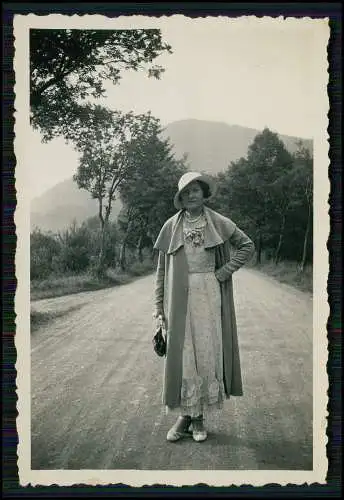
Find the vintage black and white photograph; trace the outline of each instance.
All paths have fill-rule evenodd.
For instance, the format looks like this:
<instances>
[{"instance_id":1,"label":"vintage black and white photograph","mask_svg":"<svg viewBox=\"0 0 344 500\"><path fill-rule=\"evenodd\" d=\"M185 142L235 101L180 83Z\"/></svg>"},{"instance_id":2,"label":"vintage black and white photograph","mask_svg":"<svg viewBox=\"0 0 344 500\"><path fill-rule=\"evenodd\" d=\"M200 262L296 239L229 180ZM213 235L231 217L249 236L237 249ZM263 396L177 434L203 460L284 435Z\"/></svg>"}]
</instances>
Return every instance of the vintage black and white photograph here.
<instances>
[{"instance_id":1,"label":"vintage black and white photograph","mask_svg":"<svg viewBox=\"0 0 344 500\"><path fill-rule=\"evenodd\" d=\"M211 485L324 482L326 476L327 332L327 240L328 236L327 47L329 33L328 20L303 18L207 17L202 18L125 16L115 19L98 16L15 16L16 121L18 270L17 313L19 466L22 483L57 484L121 482L127 484L207 484Z\"/></svg>"}]
</instances>

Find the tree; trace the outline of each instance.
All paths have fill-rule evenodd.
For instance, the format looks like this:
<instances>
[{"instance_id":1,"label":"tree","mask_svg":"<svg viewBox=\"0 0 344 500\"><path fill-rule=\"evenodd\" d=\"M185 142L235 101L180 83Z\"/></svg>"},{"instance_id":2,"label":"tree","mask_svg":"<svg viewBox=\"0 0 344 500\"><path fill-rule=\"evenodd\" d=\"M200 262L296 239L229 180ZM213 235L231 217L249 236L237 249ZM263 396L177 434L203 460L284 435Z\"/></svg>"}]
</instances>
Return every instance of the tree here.
<instances>
[{"instance_id":1,"label":"tree","mask_svg":"<svg viewBox=\"0 0 344 500\"><path fill-rule=\"evenodd\" d=\"M292 203L293 191L294 185L293 181L292 170L288 167L285 172L283 172L279 178L277 178L273 185L275 191L274 195L275 201L276 224L277 234L278 234L277 243L273 253L273 260L276 265L280 260L282 247L285 235L286 222L288 213ZM273 232L274 228L272 228Z\"/></svg>"},{"instance_id":2,"label":"tree","mask_svg":"<svg viewBox=\"0 0 344 500\"><path fill-rule=\"evenodd\" d=\"M288 208L288 193L285 191L288 185L288 173L292 167L292 158L277 134L265 128L261 134L257 134L253 142L249 147L247 158L248 172L248 182L255 195L256 206L250 208L256 211L257 231L257 259L260 263L260 256L264 240L277 240L277 246L274 251L276 260L279 247L283 238L286 212Z\"/></svg>"},{"instance_id":3,"label":"tree","mask_svg":"<svg viewBox=\"0 0 344 500\"><path fill-rule=\"evenodd\" d=\"M66 130L74 126L75 116L79 114L87 100L105 95L104 81L109 81L116 84L120 81L123 70L148 70L148 76L159 78L164 69L160 66L151 63L163 52L171 53L171 47L162 41L160 30L154 29L108 30L49 29L30 29L30 100L31 110L30 121L33 127L40 130L45 142L59 135L65 135Z\"/></svg>"},{"instance_id":4,"label":"tree","mask_svg":"<svg viewBox=\"0 0 344 500\"><path fill-rule=\"evenodd\" d=\"M296 153L292 155L288 153L277 135L265 129L262 133L258 134L249 148L247 157L231 163L227 170L217 176L219 187L218 194L214 203L214 207L233 219L255 239L257 263L261 263L262 251L277 264L283 258L299 261L300 272L304 269L306 263L309 258L312 239L313 161L309 150L299 143Z\"/></svg>"},{"instance_id":5,"label":"tree","mask_svg":"<svg viewBox=\"0 0 344 500\"><path fill-rule=\"evenodd\" d=\"M224 207L224 213L234 218L255 240L257 264L261 262L263 249L268 250L277 262L279 258L285 232L286 217L289 209L292 184L290 173L293 167L293 159L278 136L278 135L265 128L262 133L257 134L253 142L249 147L247 156L231 163L226 172L218 177L220 186L219 201Z\"/></svg>"},{"instance_id":6,"label":"tree","mask_svg":"<svg viewBox=\"0 0 344 500\"><path fill-rule=\"evenodd\" d=\"M113 202L120 187L129 177L133 176L139 165L137 161L137 150L142 142L152 135L156 129L158 121L148 113L144 115L134 115L130 113L123 115L117 112L110 112L96 106L93 110L92 120L84 127L83 132L76 141L76 147L82 152L77 172L74 177L79 187L88 191L94 199L98 199L98 214L101 225L101 241L99 257L99 273L102 274L104 270L107 230Z\"/></svg>"},{"instance_id":7,"label":"tree","mask_svg":"<svg viewBox=\"0 0 344 500\"><path fill-rule=\"evenodd\" d=\"M313 159L308 149L303 146L302 141L299 141L297 150L294 156L294 162L292 174L293 184L293 193L292 200L294 211L295 209L299 215L305 214L307 215L299 220L306 219L305 225L301 229L303 238L302 251L299 263L299 271L303 273L306 264L309 242L312 227L313 209Z\"/></svg>"},{"instance_id":8,"label":"tree","mask_svg":"<svg viewBox=\"0 0 344 500\"><path fill-rule=\"evenodd\" d=\"M158 121L152 129L151 135L147 135L143 140L135 143L133 159L136 163L134 174L127 178L120 187L120 194L124 207L119 221L124 233L121 256L121 266L125 269L125 248L127 243L136 247L138 260L142 260L142 250L144 246L150 244L153 248L153 243L166 219L174 213L173 199L180 176L186 173L185 158L179 160L175 159L172 153L172 148L168 141L160 139L161 130Z\"/></svg>"}]
</instances>

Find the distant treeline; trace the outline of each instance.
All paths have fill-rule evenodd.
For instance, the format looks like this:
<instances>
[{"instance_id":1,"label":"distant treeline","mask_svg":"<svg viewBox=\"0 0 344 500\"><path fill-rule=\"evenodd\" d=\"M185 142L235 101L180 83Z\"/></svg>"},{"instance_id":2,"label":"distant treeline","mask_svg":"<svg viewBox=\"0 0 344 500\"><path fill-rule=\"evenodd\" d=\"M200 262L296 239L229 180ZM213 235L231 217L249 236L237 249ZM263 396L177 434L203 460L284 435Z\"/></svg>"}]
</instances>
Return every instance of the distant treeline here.
<instances>
[{"instance_id":1,"label":"distant treeline","mask_svg":"<svg viewBox=\"0 0 344 500\"><path fill-rule=\"evenodd\" d=\"M101 151L92 156L92 151L85 149L75 180L81 188L89 190L92 197L99 199L99 214L80 225L73 224L70 228L58 233L44 233L36 228L31 234L31 279L43 279L53 274L78 273L90 270L103 273L108 267L124 269L147 258L154 260L153 244L163 223L174 213L173 198L179 177L188 170L187 157L180 160L175 159L168 141L159 139L160 129L158 121L151 117L141 116L130 141L117 154L120 159L115 167L108 162L109 170L104 169L105 157ZM313 161L311 152L299 144L296 154L290 154L276 134L267 129L258 134L249 148L247 157L231 163L226 171L216 176L219 190L209 206L233 219L254 241L256 246L256 263L260 263L263 256L277 263L282 260L297 261L301 273L306 264L312 264L313 231ZM121 199L123 207L116 223L110 222L111 203L116 193ZM114 171L117 176L116 188L109 193L105 180L112 182ZM98 184L103 177L104 185Z\"/></svg>"}]
</instances>

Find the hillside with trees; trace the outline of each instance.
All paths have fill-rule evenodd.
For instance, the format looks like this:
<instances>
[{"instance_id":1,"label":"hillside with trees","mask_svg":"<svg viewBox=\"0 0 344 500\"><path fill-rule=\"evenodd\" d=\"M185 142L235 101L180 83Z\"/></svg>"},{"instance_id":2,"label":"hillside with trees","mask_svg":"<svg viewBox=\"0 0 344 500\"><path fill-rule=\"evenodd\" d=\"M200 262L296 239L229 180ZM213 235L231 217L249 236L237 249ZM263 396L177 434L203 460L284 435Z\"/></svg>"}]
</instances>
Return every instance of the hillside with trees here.
<instances>
[{"instance_id":1,"label":"hillside with trees","mask_svg":"<svg viewBox=\"0 0 344 500\"><path fill-rule=\"evenodd\" d=\"M299 142L297 151L293 154L289 153L280 139L267 128L262 133L258 134L249 148L247 156L231 163L225 172L218 174L219 193L211 205L239 223L246 232L254 239L256 248L256 263L261 264L263 255L277 265L281 260L296 261L301 272L307 263L312 263L313 225L313 159L308 149Z\"/></svg>"},{"instance_id":2,"label":"hillside with trees","mask_svg":"<svg viewBox=\"0 0 344 500\"><path fill-rule=\"evenodd\" d=\"M162 134L164 138L168 138L173 146L173 151L177 158L182 158L186 153L190 169L205 171L211 174L216 174L225 170L230 163L238 160L242 157L246 157L248 148L258 134L262 132L261 130L230 124L230 116L229 123L191 119L176 121L167 125ZM278 134L279 138L290 153L295 153L298 148L298 142L302 140L304 147L311 152L313 147L311 139L290 136Z\"/></svg>"},{"instance_id":3,"label":"hillside with trees","mask_svg":"<svg viewBox=\"0 0 344 500\"><path fill-rule=\"evenodd\" d=\"M138 134L125 144L125 161L127 177L119 177L118 165L106 179L110 187L115 185L122 203L117 222L108 218L112 190L101 188L105 198L100 198L99 213L80 225L74 225L62 232L48 234L35 229L31 235L31 274L38 279L60 273L86 272L91 269L104 272L109 268L126 271L133 265L145 263L143 268L150 270L154 268L153 243L164 221L175 212L173 198L178 180L187 169L184 162L175 158L169 141L160 140L160 122L149 115L145 117L145 135ZM218 184L217 196L208 204L213 208L230 217L254 240L256 248L255 265L259 266L267 261L276 266L283 262L296 263L298 280L307 266L312 266L313 254L313 159L308 149L300 142L294 154L289 153L277 135L266 128L262 133L258 134L250 146L247 156L231 163L226 170L214 176ZM81 163L78 180L92 195L92 189L100 189L93 160L88 164Z\"/></svg>"},{"instance_id":4,"label":"hillside with trees","mask_svg":"<svg viewBox=\"0 0 344 500\"><path fill-rule=\"evenodd\" d=\"M197 120L185 120L174 122L163 128L159 136L163 141L167 140L172 147L171 151L176 159L182 159L190 170L201 170L213 175L224 172L230 164L246 156L250 145L254 139L262 131L221 123ZM38 228L45 231L50 230L54 231L67 229L74 221L80 223L97 213L97 202L89 196L88 192L78 188L76 183L71 177L53 187L32 202L31 209L31 229ZM300 138L286 136L278 134L287 150L292 154L297 151ZM110 217L115 221L122 207L121 200L118 196L113 203L113 209ZM312 153L312 140L302 140L304 147Z\"/></svg>"},{"instance_id":5,"label":"hillside with trees","mask_svg":"<svg viewBox=\"0 0 344 500\"><path fill-rule=\"evenodd\" d=\"M104 95L104 80L119 84L123 70L144 71L151 77L159 78L165 69L153 64L158 55L172 50L161 38L160 30L93 31L89 30L30 30L31 125L41 132L43 142L60 136L76 150L80 160L72 182L94 208L93 216L77 219L66 228L50 231L34 228L31 233L30 248L32 282L46 283L53 295L57 293L56 279L63 282L64 277L84 277L84 286L103 286L112 274L113 283L118 283L120 273L135 275L153 271L155 264L154 241L164 221L175 212L173 198L180 176L190 168L207 172L215 177L219 186L218 195L210 202L211 206L234 220L254 240L256 248L255 264L258 268L266 261L276 268L283 262L296 264L297 269L291 280L294 285L312 265L313 229L313 161L310 141L299 141L295 138L284 138L266 128L261 132L250 129L245 139L240 134L240 127L212 124L208 127L196 120L179 122L181 139L178 146L175 126L164 130L159 120L149 113L138 115L111 110L89 100ZM58 199L68 212L68 201L61 190ZM206 149L206 137L214 142ZM195 123L194 131L190 134L190 122ZM62 283L61 293L67 293Z\"/></svg>"}]
</instances>

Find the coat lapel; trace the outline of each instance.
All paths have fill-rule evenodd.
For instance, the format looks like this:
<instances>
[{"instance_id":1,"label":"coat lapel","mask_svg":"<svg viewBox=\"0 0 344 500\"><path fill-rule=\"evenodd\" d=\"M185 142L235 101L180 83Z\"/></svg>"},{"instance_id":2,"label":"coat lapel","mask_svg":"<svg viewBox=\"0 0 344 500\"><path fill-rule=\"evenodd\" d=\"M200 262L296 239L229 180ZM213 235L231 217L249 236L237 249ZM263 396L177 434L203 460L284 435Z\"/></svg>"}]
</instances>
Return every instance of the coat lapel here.
<instances>
[{"instance_id":1,"label":"coat lapel","mask_svg":"<svg viewBox=\"0 0 344 500\"><path fill-rule=\"evenodd\" d=\"M207 224L205 230L205 248L211 248L224 243L224 240L216 229L212 219L211 213L208 207L204 207L204 212L207 222Z\"/></svg>"},{"instance_id":2,"label":"coat lapel","mask_svg":"<svg viewBox=\"0 0 344 500\"><path fill-rule=\"evenodd\" d=\"M174 254L180 247L184 245L183 230L183 224L182 211L181 211L176 214L176 219L175 223L172 228L172 233L169 246L167 252L169 254Z\"/></svg>"}]
</instances>

